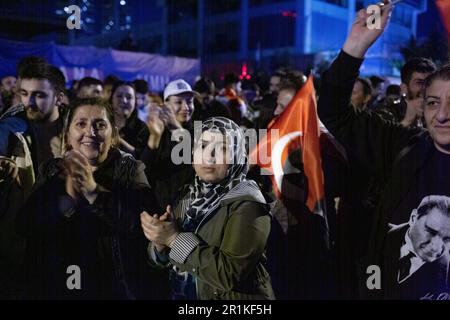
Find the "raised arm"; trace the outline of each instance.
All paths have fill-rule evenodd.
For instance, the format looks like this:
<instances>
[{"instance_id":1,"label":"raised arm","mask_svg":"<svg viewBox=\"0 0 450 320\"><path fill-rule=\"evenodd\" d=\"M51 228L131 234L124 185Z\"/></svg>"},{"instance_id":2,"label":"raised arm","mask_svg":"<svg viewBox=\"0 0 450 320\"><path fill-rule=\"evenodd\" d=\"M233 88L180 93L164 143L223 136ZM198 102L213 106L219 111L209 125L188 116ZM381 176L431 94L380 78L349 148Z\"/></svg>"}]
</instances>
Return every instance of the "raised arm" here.
<instances>
[{"instance_id":1,"label":"raised arm","mask_svg":"<svg viewBox=\"0 0 450 320\"><path fill-rule=\"evenodd\" d=\"M369 111L356 113L350 105L351 92L365 54L370 47L381 35L387 26L392 9L388 3L381 12L381 29L368 29L367 24L368 15L364 9L358 13L350 33L339 55L322 77L321 93L318 104L318 111L320 119L341 144L345 147L347 152L352 154L365 167L375 175L383 180L390 174L391 168L398 153L418 131L406 129L399 125L385 121L378 115Z\"/></svg>"}]
</instances>

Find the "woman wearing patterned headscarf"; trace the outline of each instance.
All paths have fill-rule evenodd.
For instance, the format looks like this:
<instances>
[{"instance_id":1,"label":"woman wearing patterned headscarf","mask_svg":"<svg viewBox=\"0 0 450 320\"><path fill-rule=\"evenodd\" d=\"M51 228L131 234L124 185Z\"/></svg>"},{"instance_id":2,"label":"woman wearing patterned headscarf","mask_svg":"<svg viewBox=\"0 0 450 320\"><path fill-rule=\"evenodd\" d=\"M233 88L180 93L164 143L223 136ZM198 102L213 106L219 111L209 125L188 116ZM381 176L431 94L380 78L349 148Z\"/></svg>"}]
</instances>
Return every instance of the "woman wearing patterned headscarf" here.
<instances>
[{"instance_id":1,"label":"woman wearing patterned headscarf","mask_svg":"<svg viewBox=\"0 0 450 320\"><path fill-rule=\"evenodd\" d=\"M168 206L166 212L160 216L143 212L141 216L141 222L144 233L151 242L149 249L151 261L158 266L171 267L172 293L174 299L274 299L269 276L264 266L266 242L270 231L270 217L268 207L256 183L246 179L248 164L243 133L235 123L227 118L217 117L206 120L202 125L202 133L194 144L193 159L193 167L196 173L194 182L184 189L174 211Z\"/></svg>"}]
</instances>

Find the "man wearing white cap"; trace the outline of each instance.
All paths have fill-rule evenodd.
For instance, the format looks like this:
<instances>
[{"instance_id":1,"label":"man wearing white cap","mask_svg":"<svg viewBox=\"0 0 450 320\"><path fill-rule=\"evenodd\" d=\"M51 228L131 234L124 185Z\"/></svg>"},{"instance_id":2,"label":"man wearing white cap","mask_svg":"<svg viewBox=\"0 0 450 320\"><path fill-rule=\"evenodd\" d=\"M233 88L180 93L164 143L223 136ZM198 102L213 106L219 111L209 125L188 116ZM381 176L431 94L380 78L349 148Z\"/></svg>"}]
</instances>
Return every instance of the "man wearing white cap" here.
<instances>
[{"instance_id":1,"label":"man wearing white cap","mask_svg":"<svg viewBox=\"0 0 450 320\"><path fill-rule=\"evenodd\" d=\"M168 83L164 91L164 101L167 106L171 109L178 123L182 127L191 119L194 109L194 103L193 101L195 93L187 82L181 79L178 79Z\"/></svg>"}]
</instances>

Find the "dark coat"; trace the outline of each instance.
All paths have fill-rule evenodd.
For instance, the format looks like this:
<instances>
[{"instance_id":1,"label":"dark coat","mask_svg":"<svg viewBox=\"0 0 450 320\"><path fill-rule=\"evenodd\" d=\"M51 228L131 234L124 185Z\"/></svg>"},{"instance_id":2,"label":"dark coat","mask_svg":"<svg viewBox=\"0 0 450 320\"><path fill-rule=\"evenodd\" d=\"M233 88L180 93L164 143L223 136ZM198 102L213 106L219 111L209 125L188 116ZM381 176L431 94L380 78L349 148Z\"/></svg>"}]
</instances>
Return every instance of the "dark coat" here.
<instances>
[{"instance_id":1,"label":"dark coat","mask_svg":"<svg viewBox=\"0 0 450 320\"><path fill-rule=\"evenodd\" d=\"M383 273L383 255L385 251L385 239L394 213L407 194L427 159L431 156L434 149L433 141L427 131L419 128L405 128L398 124L384 120L378 115L369 111L356 113L350 105L351 92L361 64L363 60L352 57L344 52L341 52L330 68L324 74L322 80L322 90L318 105L318 112L321 120L327 128L368 173L376 178L384 189L374 216L370 220L370 230L367 234L368 250L359 263L360 289L364 297L373 296L377 298L385 297L383 290L376 290L368 291L366 286L367 272L367 267L371 265L380 265Z\"/></svg>"},{"instance_id":2,"label":"dark coat","mask_svg":"<svg viewBox=\"0 0 450 320\"><path fill-rule=\"evenodd\" d=\"M100 190L97 198L91 206L87 201L76 203L65 193L65 183L60 174L58 163L60 159L51 160L44 169L42 181L38 184L25 205L17 221L18 231L25 236L27 243L25 266L25 298L40 299L117 299L166 298L163 289L169 285L163 282L167 277L163 274L153 272L145 263L146 241L140 226L139 214L143 209L152 212L154 208L153 196L144 173L144 166L129 155L112 148L104 163L93 173ZM69 276L66 271L70 265L78 265L81 271L81 290L68 290L66 283Z\"/></svg>"}]
</instances>

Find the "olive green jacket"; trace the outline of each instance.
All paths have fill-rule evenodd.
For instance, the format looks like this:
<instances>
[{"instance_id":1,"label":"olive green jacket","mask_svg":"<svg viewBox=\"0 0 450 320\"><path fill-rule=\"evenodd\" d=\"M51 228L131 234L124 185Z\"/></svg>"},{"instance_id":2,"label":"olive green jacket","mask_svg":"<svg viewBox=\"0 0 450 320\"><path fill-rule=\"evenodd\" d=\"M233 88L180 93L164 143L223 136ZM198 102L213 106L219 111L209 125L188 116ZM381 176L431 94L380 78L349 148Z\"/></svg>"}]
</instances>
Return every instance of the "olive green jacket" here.
<instances>
[{"instance_id":1,"label":"olive green jacket","mask_svg":"<svg viewBox=\"0 0 450 320\"><path fill-rule=\"evenodd\" d=\"M271 284L270 277L264 265L266 260L265 253L266 244L270 231L271 219L268 207L256 183L248 180L240 183L224 196L216 210L204 218L194 233L182 232L173 243L172 248L166 255L170 262L164 264L160 254L156 255L154 247L150 244L149 249L150 257L154 264L161 266L176 266L179 272L188 272L196 278L197 296L199 300L222 299L242 300L267 299L275 299ZM186 194L178 204L174 211L175 217L180 224L184 217L188 194Z\"/></svg>"}]
</instances>

